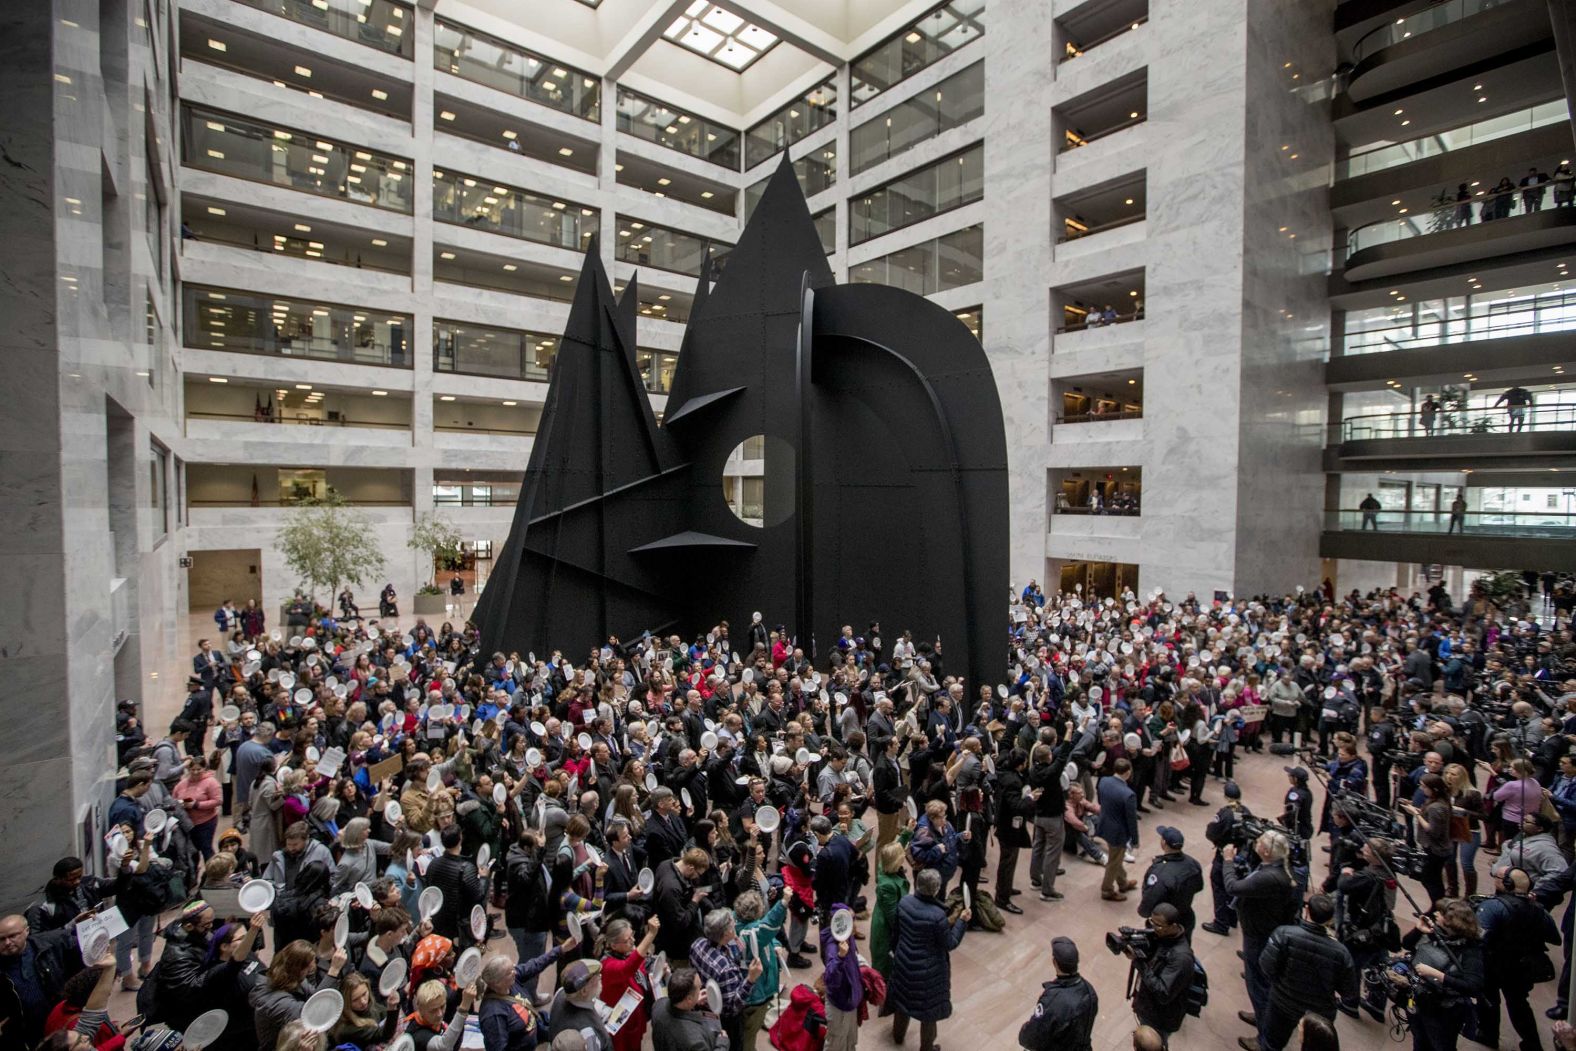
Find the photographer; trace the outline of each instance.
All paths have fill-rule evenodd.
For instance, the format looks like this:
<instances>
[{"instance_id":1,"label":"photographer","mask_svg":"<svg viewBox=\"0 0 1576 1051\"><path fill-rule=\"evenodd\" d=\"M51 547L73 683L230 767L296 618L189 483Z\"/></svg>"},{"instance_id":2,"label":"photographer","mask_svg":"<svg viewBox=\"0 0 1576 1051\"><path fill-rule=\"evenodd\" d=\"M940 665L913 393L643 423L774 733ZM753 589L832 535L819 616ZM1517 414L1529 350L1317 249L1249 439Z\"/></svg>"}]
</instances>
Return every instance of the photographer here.
<instances>
[{"instance_id":1,"label":"photographer","mask_svg":"<svg viewBox=\"0 0 1576 1051\"><path fill-rule=\"evenodd\" d=\"M1161 903L1170 903L1177 911L1179 919L1190 940L1196 918L1192 905L1193 898L1203 887L1202 869L1197 861L1183 852L1184 834L1176 827L1162 826L1157 829L1163 851L1154 859L1143 880L1142 898L1138 907L1138 914L1147 919Z\"/></svg>"},{"instance_id":2,"label":"photographer","mask_svg":"<svg viewBox=\"0 0 1576 1051\"><path fill-rule=\"evenodd\" d=\"M1455 1051L1457 1040L1471 1012L1473 998L1479 994L1483 985L1483 958L1478 921L1469 903L1452 899L1433 909L1430 914L1419 918L1417 926L1402 939L1403 948L1412 954L1404 969L1396 966L1389 972L1393 981L1412 988L1415 1006L1410 1015L1415 1048L1425 1051Z\"/></svg>"},{"instance_id":3,"label":"photographer","mask_svg":"<svg viewBox=\"0 0 1576 1051\"><path fill-rule=\"evenodd\" d=\"M1509 868L1499 877L1495 894L1477 906L1476 915L1481 931L1485 983L1477 1007L1477 1042L1497 1048L1500 1022L1499 1003L1503 992L1506 1011L1525 1051L1541 1047L1538 1025L1528 999L1534 984L1554 979L1554 970L1544 946L1560 943L1560 934L1550 914L1529 896L1533 881L1520 868Z\"/></svg>"},{"instance_id":4,"label":"photographer","mask_svg":"<svg viewBox=\"0 0 1576 1051\"><path fill-rule=\"evenodd\" d=\"M1357 974L1350 953L1329 931L1335 912L1334 903L1328 895L1315 894L1308 900L1304 917L1299 923L1283 925L1272 934L1259 961L1270 986L1267 1016L1260 1025L1258 1039L1240 1038L1238 1044L1246 1051L1282 1051L1306 1011L1333 1022L1338 998L1353 998L1357 990Z\"/></svg>"},{"instance_id":5,"label":"photographer","mask_svg":"<svg viewBox=\"0 0 1576 1051\"><path fill-rule=\"evenodd\" d=\"M1043 991L1029 1020L1020 1029L1017 1042L1027 1051L1092 1051L1091 1033L1098 1014L1098 997L1092 985L1078 974L1079 954L1076 944L1070 938L1058 937L1052 940L1051 950L1056 979L1043 985Z\"/></svg>"},{"instance_id":6,"label":"photographer","mask_svg":"<svg viewBox=\"0 0 1576 1051\"><path fill-rule=\"evenodd\" d=\"M1261 1028L1268 1016L1270 981L1260 965L1263 951L1274 930L1295 919L1298 896L1290 871L1290 841L1283 832L1266 830L1252 843L1258 866L1250 871L1246 857L1239 865L1234 844L1222 849L1224 887L1226 892L1235 899L1243 934L1244 977L1253 1011L1237 1013L1246 1024Z\"/></svg>"},{"instance_id":7,"label":"photographer","mask_svg":"<svg viewBox=\"0 0 1576 1051\"><path fill-rule=\"evenodd\" d=\"M1212 920L1201 925L1205 931L1225 937L1238 923L1237 912L1231 896L1225 888L1222 850L1237 841L1240 823L1253 817L1252 813L1241 801L1241 788L1235 781L1227 781L1224 787L1226 801L1205 829L1205 838L1216 848L1211 866L1210 878L1214 915Z\"/></svg>"},{"instance_id":8,"label":"photographer","mask_svg":"<svg viewBox=\"0 0 1576 1051\"><path fill-rule=\"evenodd\" d=\"M1336 883L1337 937L1349 951L1360 976L1365 975L1368 968L1382 962L1388 950L1399 948L1399 934L1393 918L1397 885L1388 867L1396 849L1393 841L1372 837L1361 846L1356 864L1343 868ZM1376 1020L1383 1021L1385 1008L1384 989L1380 984L1369 983L1363 991L1361 1006ZM1342 1002L1348 1013L1355 1013L1358 1005L1349 999Z\"/></svg>"},{"instance_id":9,"label":"photographer","mask_svg":"<svg viewBox=\"0 0 1576 1051\"><path fill-rule=\"evenodd\" d=\"M1151 1027L1161 1034L1163 1041L1180 1028L1187 1012L1190 988L1194 978L1194 958L1174 906L1163 903L1157 906L1148 919L1152 935L1147 944L1134 945L1136 939L1125 938L1120 950L1133 961L1132 994L1133 1009L1140 1023Z\"/></svg>"}]
</instances>

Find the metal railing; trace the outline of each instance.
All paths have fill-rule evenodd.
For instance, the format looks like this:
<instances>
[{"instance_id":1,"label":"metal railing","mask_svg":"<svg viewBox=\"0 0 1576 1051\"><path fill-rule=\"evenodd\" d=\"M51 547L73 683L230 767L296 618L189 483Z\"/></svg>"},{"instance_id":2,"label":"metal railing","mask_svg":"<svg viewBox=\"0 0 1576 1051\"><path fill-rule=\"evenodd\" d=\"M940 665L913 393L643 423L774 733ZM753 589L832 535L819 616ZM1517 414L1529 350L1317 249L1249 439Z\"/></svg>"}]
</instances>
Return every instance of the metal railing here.
<instances>
[{"instance_id":1,"label":"metal railing","mask_svg":"<svg viewBox=\"0 0 1576 1051\"><path fill-rule=\"evenodd\" d=\"M199 217L195 217L199 223L198 231L186 240L218 244L270 254L274 254L367 270L408 276L411 272L407 257L404 269L365 258L360 252L345 248L326 248L304 236L279 236L253 231L249 240L240 229L206 225Z\"/></svg>"},{"instance_id":2,"label":"metal railing","mask_svg":"<svg viewBox=\"0 0 1576 1051\"><path fill-rule=\"evenodd\" d=\"M373 48L410 58L414 51L414 26L410 7L385 0L238 0L244 4Z\"/></svg>"},{"instance_id":3,"label":"metal railing","mask_svg":"<svg viewBox=\"0 0 1576 1051\"><path fill-rule=\"evenodd\" d=\"M1057 243L1065 243L1103 232L1146 220L1146 214L1140 213L1089 226L1078 226L1064 219L1064 234L1058 238Z\"/></svg>"},{"instance_id":4,"label":"metal railing","mask_svg":"<svg viewBox=\"0 0 1576 1051\"><path fill-rule=\"evenodd\" d=\"M359 427L410 431L411 423L403 423L344 418L323 418L299 415L293 417L276 413L272 415L257 413L250 414L238 413L227 413L188 409L186 415L188 420L209 420L318 427Z\"/></svg>"},{"instance_id":5,"label":"metal railing","mask_svg":"<svg viewBox=\"0 0 1576 1051\"><path fill-rule=\"evenodd\" d=\"M1539 538L1570 538L1576 535L1576 514L1553 512L1468 511L1456 516L1447 509L1437 511L1404 511L1383 509L1373 512L1356 509L1326 511L1324 525L1326 531L1373 531L1397 533L1438 534L1459 533L1463 535Z\"/></svg>"},{"instance_id":6,"label":"metal railing","mask_svg":"<svg viewBox=\"0 0 1576 1051\"><path fill-rule=\"evenodd\" d=\"M1064 140L1059 149L1058 153L1067 153L1114 134L1118 132L1145 122L1147 118L1142 115L1138 117L1128 119L1092 134L1085 135L1069 130L1064 134Z\"/></svg>"},{"instance_id":7,"label":"metal railing","mask_svg":"<svg viewBox=\"0 0 1576 1051\"><path fill-rule=\"evenodd\" d=\"M308 506L314 502L309 499L248 499L211 500L189 499L186 504L190 508L270 508ZM408 508L412 505L409 499L395 500L377 500L342 498L342 503L346 506L359 507L385 507Z\"/></svg>"},{"instance_id":8,"label":"metal railing","mask_svg":"<svg viewBox=\"0 0 1576 1051\"><path fill-rule=\"evenodd\" d=\"M514 506L518 500L518 492L498 493L468 493L454 494L433 492L434 505L449 507L497 507Z\"/></svg>"},{"instance_id":9,"label":"metal railing","mask_svg":"<svg viewBox=\"0 0 1576 1051\"><path fill-rule=\"evenodd\" d=\"M434 67L462 78L589 121L600 119L601 81L586 72L471 29L439 19L434 22L433 55Z\"/></svg>"},{"instance_id":10,"label":"metal railing","mask_svg":"<svg viewBox=\"0 0 1576 1051\"><path fill-rule=\"evenodd\" d=\"M599 216L596 211L575 203L451 171L434 169L433 219L582 252L599 228Z\"/></svg>"},{"instance_id":11,"label":"metal railing","mask_svg":"<svg viewBox=\"0 0 1576 1051\"><path fill-rule=\"evenodd\" d=\"M1363 250L1387 243L1440 233L1474 224L1481 225L1519 215L1525 215L1544 210L1556 185L1552 180L1536 187L1503 189L1492 193L1481 193L1465 200L1455 201L1426 211L1368 224L1351 231L1348 236L1346 260ZM1559 196L1553 200L1552 208L1569 207L1576 203L1569 189L1559 188ZM1576 183L1567 183L1566 186L1576 187Z\"/></svg>"},{"instance_id":12,"label":"metal railing","mask_svg":"<svg viewBox=\"0 0 1576 1051\"><path fill-rule=\"evenodd\" d=\"M1364 329L1347 335L1343 342L1344 354L1355 355L1528 335L1576 330L1576 293L1550 293L1537 295L1521 301L1490 303L1478 309L1434 319L1420 318L1398 325Z\"/></svg>"},{"instance_id":13,"label":"metal railing","mask_svg":"<svg viewBox=\"0 0 1576 1051\"><path fill-rule=\"evenodd\" d=\"M1070 40L1066 44L1065 52L1061 61L1066 62L1073 60L1102 45L1120 37L1127 33L1138 29L1148 21L1148 15L1144 14L1131 22L1125 24L1114 30L1081 45L1076 44Z\"/></svg>"},{"instance_id":14,"label":"metal railing","mask_svg":"<svg viewBox=\"0 0 1576 1051\"><path fill-rule=\"evenodd\" d=\"M1128 314L1119 314L1112 320L1100 320L1098 316L1092 313L1081 320L1069 323L1060 327L1055 331L1062 333L1078 332L1141 320L1145 317L1143 308L1141 307Z\"/></svg>"},{"instance_id":15,"label":"metal railing","mask_svg":"<svg viewBox=\"0 0 1576 1051\"><path fill-rule=\"evenodd\" d=\"M1373 30L1360 39L1353 48L1352 63L1356 63L1382 49L1400 42L1455 23L1474 15L1502 5L1507 0L1445 0L1413 14L1396 19Z\"/></svg>"},{"instance_id":16,"label":"metal railing","mask_svg":"<svg viewBox=\"0 0 1576 1051\"><path fill-rule=\"evenodd\" d=\"M1337 179L1346 179L1383 170L1569 120L1569 109L1565 100L1560 99L1408 141L1376 147L1353 154L1337 164Z\"/></svg>"},{"instance_id":17,"label":"metal railing","mask_svg":"<svg viewBox=\"0 0 1576 1051\"><path fill-rule=\"evenodd\" d=\"M1141 509L1138 505L1124 506L1104 506L1097 508L1081 505L1062 504L1058 502L1052 509L1052 515L1110 516L1115 517L1136 517L1141 515Z\"/></svg>"},{"instance_id":18,"label":"metal railing","mask_svg":"<svg viewBox=\"0 0 1576 1051\"><path fill-rule=\"evenodd\" d=\"M524 436L535 437L536 431L531 429L488 426L476 426L464 424L439 424L435 423L432 428L435 432L456 433L478 433L492 435L517 436Z\"/></svg>"},{"instance_id":19,"label":"metal railing","mask_svg":"<svg viewBox=\"0 0 1576 1051\"><path fill-rule=\"evenodd\" d=\"M1142 409L1132 410L1123 410L1058 415L1054 422L1058 424L1074 424L1081 423L1139 419L1143 416Z\"/></svg>"},{"instance_id":20,"label":"metal railing","mask_svg":"<svg viewBox=\"0 0 1576 1051\"><path fill-rule=\"evenodd\" d=\"M1442 408L1427 418L1419 411L1367 414L1344 418L1340 424L1341 441L1502 435L1538 431L1576 431L1576 405L1561 404L1544 407L1478 406L1464 412Z\"/></svg>"}]
</instances>

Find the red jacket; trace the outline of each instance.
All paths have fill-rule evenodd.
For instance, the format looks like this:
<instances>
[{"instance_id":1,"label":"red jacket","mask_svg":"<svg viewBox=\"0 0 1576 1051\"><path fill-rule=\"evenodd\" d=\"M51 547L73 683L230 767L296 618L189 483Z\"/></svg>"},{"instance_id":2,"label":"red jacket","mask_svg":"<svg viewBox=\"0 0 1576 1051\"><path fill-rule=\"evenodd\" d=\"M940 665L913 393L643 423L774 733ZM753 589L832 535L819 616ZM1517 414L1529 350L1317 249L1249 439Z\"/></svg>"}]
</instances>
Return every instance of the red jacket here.
<instances>
[{"instance_id":1,"label":"red jacket","mask_svg":"<svg viewBox=\"0 0 1576 1051\"><path fill-rule=\"evenodd\" d=\"M791 990L789 1003L771 1029L769 1035L771 1046L779 1051L821 1051L824 1045L826 1020L824 1004L811 987L800 983Z\"/></svg>"},{"instance_id":2,"label":"red jacket","mask_svg":"<svg viewBox=\"0 0 1576 1051\"><path fill-rule=\"evenodd\" d=\"M637 983L643 995L642 1004L613 1038L613 1051L639 1051L650 1018L650 985L646 970L646 961L640 952L635 951L623 959L608 954L602 958L602 986L600 999L612 1008L632 985Z\"/></svg>"}]
</instances>

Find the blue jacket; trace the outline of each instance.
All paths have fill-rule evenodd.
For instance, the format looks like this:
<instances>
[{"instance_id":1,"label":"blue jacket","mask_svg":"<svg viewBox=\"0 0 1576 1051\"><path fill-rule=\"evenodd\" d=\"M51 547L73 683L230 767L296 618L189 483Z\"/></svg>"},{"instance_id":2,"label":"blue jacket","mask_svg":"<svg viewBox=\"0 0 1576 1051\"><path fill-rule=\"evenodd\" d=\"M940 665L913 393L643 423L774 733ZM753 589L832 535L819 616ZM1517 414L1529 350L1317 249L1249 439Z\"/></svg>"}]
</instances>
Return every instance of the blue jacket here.
<instances>
[{"instance_id":1,"label":"blue jacket","mask_svg":"<svg viewBox=\"0 0 1576 1051\"><path fill-rule=\"evenodd\" d=\"M1095 835L1104 840L1113 849L1121 849L1138 843L1137 796L1129 784L1116 776L1105 776L1100 779L1097 788L1097 797L1100 810L1095 826Z\"/></svg>"},{"instance_id":2,"label":"blue jacket","mask_svg":"<svg viewBox=\"0 0 1576 1051\"><path fill-rule=\"evenodd\" d=\"M888 995L893 1008L916 1021L938 1021L951 1017L949 952L960 944L965 932L965 924L961 918L949 923L945 909L937 899L908 895L899 902L896 917Z\"/></svg>"},{"instance_id":3,"label":"blue jacket","mask_svg":"<svg viewBox=\"0 0 1576 1051\"><path fill-rule=\"evenodd\" d=\"M909 843L909 853L916 869L933 868L939 873L944 886L957 869L959 862L958 832L949 824L944 832L938 835L933 828L927 816L922 816L917 823L915 832Z\"/></svg>"}]
</instances>

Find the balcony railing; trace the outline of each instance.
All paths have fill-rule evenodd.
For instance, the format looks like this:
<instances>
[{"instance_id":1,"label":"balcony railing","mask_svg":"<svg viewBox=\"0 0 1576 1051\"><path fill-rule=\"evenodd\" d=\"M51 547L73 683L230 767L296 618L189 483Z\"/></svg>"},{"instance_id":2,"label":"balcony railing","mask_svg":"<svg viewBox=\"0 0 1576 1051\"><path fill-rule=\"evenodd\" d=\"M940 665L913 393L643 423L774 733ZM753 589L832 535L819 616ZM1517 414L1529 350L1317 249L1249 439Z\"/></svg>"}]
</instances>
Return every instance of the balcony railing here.
<instances>
[{"instance_id":1,"label":"balcony railing","mask_svg":"<svg viewBox=\"0 0 1576 1051\"><path fill-rule=\"evenodd\" d=\"M1065 51L1062 61L1067 62L1082 56L1086 53L1141 27L1148 22L1148 16L1145 14L1101 36L1081 44L1068 40L1065 46Z\"/></svg>"},{"instance_id":2,"label":"balcony railing","mask_svg":"<svg viewBox=\"0 0 1576 1051\"><path fill-rule=\"evenodd\" d=\"M478 426L462 424L436 424L432 427L435 432L446 433L475 433L491 435L535 437L536 432L533 428L515 428L495 426Z\"/></svg>"},{"instance_id":3,"label":"balcony railing","mask_svg":"<svg viewBox=\"0 0 1576 1051\"><path fill-rule=\"evenodd\" d=\"M576 251L584 251L600 226L597 211L571 202L441 169L434 171L433 216L435 220L462 225Z\"/></svg>"},{"instance_id":4,"label":"balcony railing","mask_svg":"<svg viewBox=\"0 0 1576 1051\"><path fill-rule=\"evenodd\" d=\"M1427 419L1418 412L1364 414L1343 419L1340 425L1341 441L1351 441L1468 436L1510 435L1529 432L1560 432L1576 430L1576 405L1562 404L1543 407L1508 408L1488 406L1473 408L1465 412L1441 410Z\"/></svg>"},{"instance_id":5,"label":"balcony railing","mask_svg":"<svg viewBox=\"0 0 1576 1051\"><path fill-rule=\"evenodd\" d=\"M656 100L619 87L617 94L617 129L654 143L724 167L736 172L741 169L740 133L736 130L668 106Z\"/></svg>"},{"instance_id":6,"label":"balcony railing","mask_svg":"<svg viewBox=\"0 0 1576 1051\"><path fill-rule=\"evenodd\" d=\"M1409 141L1375 147L1349 156L1337 165L1337 179L1345 179L1372 173L1569 120L1569 109L1565 100L1560 99Z\"/></svg>"},{"instance_id":7,"label":"balcony railing","mask_svg":"<svg viewBox=\"0 0 1576 1051\"><path fill-rule=\"evenodd\" d=\"M1143 415L1142 409L1130 410L1119 410L1066 414L1058 415L1054 421L1058 424L1072 424L1124 420L1141 419Z\"/></svg>"},{"instance_id":8,"label":"balcony railing","mask_svg":"<svg viewBox=\"0 0 1576 1051\"><path fill-rule=\"evenodd\" d=\"M437 20L434 27L434 67L468 80L529 100L589 121L599 121L601 81L589 74L467 28Z\"/></svg>"},{"instance_id":9,"label":"balcony railing","mask_svg":"<svg viewBox=\"0 0 1576 1051\"><path fill-rule=\"evenodd\" d=\"M1550 203L1551 191L1558 194L1553 207L1570 207L1575 201L1568 190L1551 180L1537 187L1502 189L1447 204L1416 214L1371 223L1351 231L1348 237L1346 259L1350 259L1359 252L1382 244L1440 233L1474 224L1480 225L1543 210Z\"/></svg>"},{"instance_id":10,"label":"balcony railing","mask_svg":"<svg viewBox=\"0 0 1576 1051\"><path fill-rule=\"evenodd\" d=\"M403 423L349 418L333 415L323 418L301 415L296 416L256 413L251 414L218 412L188 409L186 416L188 420L204 420L316 427L358 427L410 431L411 423Z\"/></svg>"},{"instance_id":11,"label":"balcony railing","mask_svg":"<svg viewBox=\"0 0 1576 1051\"><path fill-rule=\"evenodd\" d=\"M1142 115L1135 118L1130 118L1112 126L1088 135L1084 135L1070 129L1064 133L1064 140L1059 150L1063 154L1070 152L1126 129L1145 122L1146 117Z\"/></svg>"},{"instance_id":12,"label":"balcony railing","mask_svg":"<svg viewBox=\"0 0 1576 1051\"><path fill-rule=\"evenodd\" d=\"M1373 30L1359 40L1354 47L1352 60L1354 64L1384 48L1400 42L1455 23L1465 18L1502 5L1507 0L1445 0L1414 14L1396 19Z\"/></svg>"},{"instance_id":13,"label":"balcony railing","mask_svg":"<svg viewBox=\"0 0 1576 1051\"><path fill-rule=\"evenodd\" d=\"M1092 507L1085 505L1072 505L1058 500L1051 512L1055 515L1101 516L1122 517L1137 517L1141 515L1140 505L1132 503L1110 506Z\"/></svg>"},{"instance_id":14,"label":"balcony railing","mask_svg":"<svg viewBox=\"0 0 1576 1051\"><path fill-rule=\"evenodd\" d=\"M410 7L387 0L238 0L244 4L376 49L410 58L414 50L414 32Z\"/></svg>"},{"instance_id":15,"label":"balcony railing","mask_svg":"<svg viewBox=\"0 0 1576 1051\"><path fill-rule=\"evenodd\" d=\"M249 238L243 229L204 224L198 219L200 230L187 239L218 244L274 255L280 255L361 269L408 276L410 272L408 255L396 258L379 255L369 256L346 247L325 247L323 242L312 241L309 235L298 236L270 235L254 231Z\"/></svg>"},{"instance_id":16,"label":"balcony railing","mask_svg":"<svg viewBox=\"0 0 1576 1051\"><path fill-rule=\"evenodd\" d=\"M1325 513L1324 530L1329 531L1354 531L1371 530L1394 533L1439 534L1458 533L1469 536L1521 537L1528 538L1576 538L1576 514L1553 512L1468 511L1456 517L1448 509L1437 511L1412 511L1344 509Z\"/></svg>"},{"instance_id":17,"label":"balcony railing","mask_svg":"<svg viewBox=\"0 0 1576 1051\"><path fill-rule=\"evenodd\" d=\"M190 499L187 504L189 508L243 508L247 507L270 508L308 506L314 502L310 499L269 499L265 498L253 499L237 499L214 500ZM393 500L377 500L342 497L343 505L355 507L408 508L412 505L409 499Z\"/></svg>"},{"instance_id":18,"label":"balcony railing","mask_svg":"<svg viewBox=\"0 0 1576 1051\"><path fill-rule=\"evenodd\" d=\"M1064 243L1076 240L1102 232L1144 221L1147 215L1141 213L1087 226L1071 221L1064 220L1064 234L1058 238L1058 243Z\"/></svg>"},{"instance_id":19,"label":"balcony railing","mask_svg":"<svg viewBox=\"0 0 1576 1051\"><path fill-rule=\"evenodd\" d=\"M1057 329L1057 333L1066 333L1086 331L1141 320L1145 317L1143 307L1139 307L1128 314L1118 314L1112 319L1103 319L1097 314L1093 312L1083 318L1076 321L1071 321Z\"/></svg>"},{"instance_id":20,"label":"balcony railing","mask_svg":"<svg viewBox=\"0 0 1576 1051\"><path fill-rule=\"evenodd\" d=\"M518 490L502 492L471 492L467 493L439 492L435 490L433 494L434 505L448 507L501 507L514 506L518 500Z\"/></svg>"},{"instance_id":21,"label":"balcony railing","mask_svg":"<svg viewBox=\"0 0 1576 1051\"><path fill-rule=\"evenodd\" d=\"M1462 313L1448 312L1443 318L1432 314L1398 325L1364 329L1348 334L1343 343L1345 355L1355 355L1576 330L1576 293L1550 293L1516 301L1490 303Z\"/></svg>"}]
</instances>

